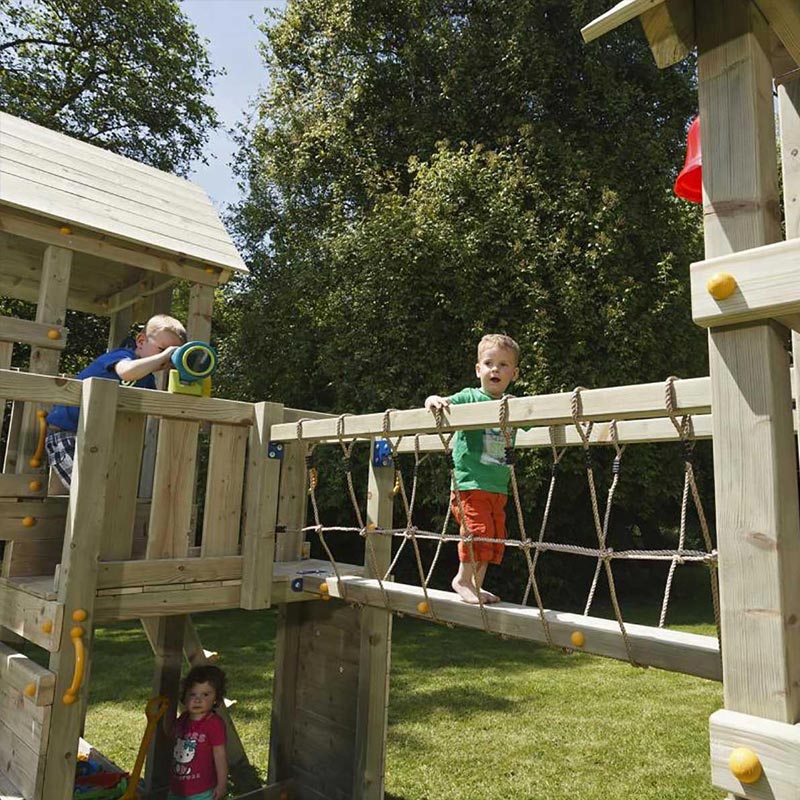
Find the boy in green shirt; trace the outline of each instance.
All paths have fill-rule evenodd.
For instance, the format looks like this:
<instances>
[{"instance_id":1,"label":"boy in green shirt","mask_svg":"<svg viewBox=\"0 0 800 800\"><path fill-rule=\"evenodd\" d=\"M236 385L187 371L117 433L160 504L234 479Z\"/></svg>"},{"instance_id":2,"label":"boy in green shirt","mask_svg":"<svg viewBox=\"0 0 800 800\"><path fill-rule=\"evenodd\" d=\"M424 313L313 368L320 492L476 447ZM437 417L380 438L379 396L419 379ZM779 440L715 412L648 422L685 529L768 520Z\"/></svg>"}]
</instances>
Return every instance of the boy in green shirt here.
<instances>
[{"instance_id":1,"label":"boy in green shirt","mask_svg":"<svg viewBox=\"0 0 800 800\"><path fill-rule=\"evenodd\" d=\"M505 440L499 429L457 431L454 438L453 455L455 482L451 496L451 507L463 536L470 534L477 538L495 539L495 542L473 541L471 557L467 543L459 542L459 569L452 582L452 587L462 600L472 604L497 602L500 598L482 587L489 563L501 564L506 536L505 513L511 468L505 463ZM480 389L469 387L451 396L430 395L425 401L425 408L431 411L448 409L449 405L497 400L503 397L510 383L518 378L519 345L507 335L488 334L479 341L476 375L480 382ZM455 490L457 486L460 497L460 509Z\"/></svg>"}]
</instances>

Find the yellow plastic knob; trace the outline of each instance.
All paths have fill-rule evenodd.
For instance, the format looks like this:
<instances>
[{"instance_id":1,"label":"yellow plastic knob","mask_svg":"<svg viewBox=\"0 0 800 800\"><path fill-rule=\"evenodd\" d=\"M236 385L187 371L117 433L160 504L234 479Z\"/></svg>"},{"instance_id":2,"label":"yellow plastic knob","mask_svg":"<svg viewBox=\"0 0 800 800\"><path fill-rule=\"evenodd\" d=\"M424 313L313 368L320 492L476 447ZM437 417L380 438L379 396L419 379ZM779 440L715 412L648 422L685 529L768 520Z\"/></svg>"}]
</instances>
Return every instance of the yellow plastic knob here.
<instances>
[{"instance_id":1,"label":"yellow plastic knob","mask_svg":"<svg viewBox=\"0 0 800 800\"><path fill-rule=\"evenodd\" d=\"M429 607L428 603L424 601L420 601L416 607L419 614L426 615L429 613Z\"/></svg>"},{"instance_id":2,"label":"yellow plastic knob","mask_svg":"<svg viewBox=\"0 0 800 800\"><path fill-rule=\"evenodd\" d=\"M214 267L208 266L204 268L204 271L208 274L215 274L218 270Z\"/></svg>"},{"instance_id":3,"label":"yellow plastic knob","mask_svg":"<svg viewBox=\"0 0 800 800\"><path fill-rule=\"evenodd\" d=\"M37 492L41 490L42 486L41 482L37 480L31 480L28 485L29 491Z\"/></svg>"},{"instance_id":4,"label":"yellow plastic knob","mask_svg":"<svg viewBox=\"0 0 800 800\"><path fill-rule=\"evenodd\" d=\"M70 692L66 692L62 697L62 701L64 705L70 705L74 704L78 696Z\"/></svg>"},{"instance_id":5,"label":"yellow plastic knob","mask_svg":"<svg viewBox=\"0 0 800 800\"><path fill-rule=\"evenodd\" d=\"M59 228L59 232L64 235L70 235L72 232L71 228L65 225L64 225Z\"/></svg>"},{"instance_id":6,"label":"yellow plastic knob","mask_svg":"<svg viewBox=\"0 0 800 800\"><path fill-rule=\"evenodd\" d=\"M56 329L50 329L47 334L47 337L51 340L57 340L61 338L61 332Z\"/></svg>"},{"instance_id":7,"label":"yellow plastic knob","mask_svg":"<svg viewBox=\"0 0 800 800\"><path fill-rule=\"evenodd\" d=\"M707 282L706 286L707 290L715 300L722 301L730 297L734 292L737 285L734 276L728 273L715 273Z\"/></svg>"},{"instance_id":8,"label":"yellow plastic knob","mask_svg":"<svg viewBox=\"0 0 800 800\"><path fill-rule=\"evenodd\" d=\"M23 692L24 695L30 698L34 697L36 693L36 685L32 682L27 684Z\"/></svg>"},{"instance_id":9,"label":"yellow plastic knob","mask_svg":"<svg viewBox=\"0 0 800 800\"><path fill-rule=\"evenodd\" d=\"M22 519L22 523L23 527L29 528L36 525L36 518L32 516L27 516Z\"/></svg>"},{"instance_id":10,"label":"yellow plastic knob","mask_svg":"<svg viewBox=\"0 0 800 800\"><path fill-rule=\"evenodd\" d=\"M329 591L329 587L326 581L319 584L319 592L323 594L327 594Z\"/></svg>"},{"instance_id":11,"label":"yellow plastic knob","mask_svg":"<svg viewBox=\"0 0 800 800\"><path fill-rule=\"evenodd\" d=\"M86 620L88 616L87 611L83 609L77 609L72 612L72 620L76 622L82 622Z\"/></svg>"},{"instance_id":12,"label":"yellow plastic knob","mask_svg":"<svg viewBox=\"0 0 800 800\"><path fill-rule=\"evenodd\" d=\"M46 634L51 633L53 629L53 625L51 621L47 620L41 624L41 631Z\"/></svg>"},{"instance_id":13,"label":"yellow plastic knob","mask_svg":"<svg viewBox=\"0 0 800 800\"><path fill-rule=\"evenodd\" d=\"M739 747L732 751L729 761L729 767L733 775L741 782L745 784L752 784L758 781L762 773L762 767L759 758L751 749L744 747Z\"/></svg>"},{"instance_id":14,"label":"yellow plastic knob","mask_svg":"<svg viewBox=\"0 0 800 800\"><path fill-rule=\"evenodd\" d=\"M584 634L580 631L573 631L570 636L570 640L572 645L579 648L584 646L585 642L585 638Z\"/></svg>"}]
</instances>

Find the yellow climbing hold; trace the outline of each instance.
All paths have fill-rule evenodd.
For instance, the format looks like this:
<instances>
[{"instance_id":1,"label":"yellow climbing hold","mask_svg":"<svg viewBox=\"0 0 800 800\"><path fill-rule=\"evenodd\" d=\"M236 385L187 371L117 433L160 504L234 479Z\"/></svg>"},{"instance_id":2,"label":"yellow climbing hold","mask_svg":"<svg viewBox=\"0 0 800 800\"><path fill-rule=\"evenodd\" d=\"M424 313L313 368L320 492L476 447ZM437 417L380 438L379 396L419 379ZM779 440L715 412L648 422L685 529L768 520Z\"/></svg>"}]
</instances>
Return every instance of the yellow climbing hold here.
<instances>
[{"instance_id":1,"label":"yellow climbing hold","mask_svg":"<svg viewBox=\"0 0 800 800\"><path fill-rule=\"evenodd\" d=\"M319 592L323 594L327 594L329 591L329 587L326 581L319 584Z\"/></svg>"},{"instance_id":2,"label":"yellow climbing hold","mask_svg":"<svg viewBox=\"0 0 800 800\"><path fill-rule=\"evenodd\" d=\"M429 604L425 601L421 601L417 604L416 608L419 614L425 615L429 613Z\"/></svg>"},{"instance_id":3,"label":"yellow climbing hold","mask_svg":"<svg viewBox=\"0 0 800 800\"><path fill-rule=\"evenodd\" d=\"M730 273L715 273L707 282L706 286L707 290L715 300L721 301L730 297L736 289L736 280Z\"/></svg>"},{"instance_id":4,"label":"yellow climbing hold","mask_svg":"<svg viewBox=\"0 0 800 800\"><path fill-rule=\"evenodd\" d=\"M751 749L744 747L739 747L732 751L729 761L729 767L733 775L741 782L745 784L752 784L758 781L762 773L762 767L759 758Z\"/></svg>"},{"instance_id":5,"label":"yellow climbing hold","mask_svg":"<svg viewBox=\"0 0 800 800\"><path fill-rule=\"evenodd\" d=\"M570 640L572 645L579 648L584 646L585 642L585 638L584 634L580 631L573 631L570 636Z\"/></svg>"}]
</instances>

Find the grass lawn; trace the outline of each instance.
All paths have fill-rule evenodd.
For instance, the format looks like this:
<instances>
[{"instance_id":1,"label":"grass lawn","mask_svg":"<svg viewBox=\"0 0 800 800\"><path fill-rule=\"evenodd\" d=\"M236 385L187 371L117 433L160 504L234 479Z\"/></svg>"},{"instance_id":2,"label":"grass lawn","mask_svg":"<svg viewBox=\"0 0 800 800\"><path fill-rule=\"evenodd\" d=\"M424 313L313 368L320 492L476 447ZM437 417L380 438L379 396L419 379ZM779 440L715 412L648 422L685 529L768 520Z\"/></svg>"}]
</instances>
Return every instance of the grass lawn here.
<instances>
[{"instance_id":1,"label":"grass lawn","mask_svg":"<svg viewBox=\"0 0 800 800\"><path fill-rule=\"evenodd\" d=\"M580 654L567 655L523 642L501 640L477 631L446 628L404 617L394 621L386 786L387 800L718 800L725 795L709 787L708 716L723 704L721 684ZM144 709L154 668L148 644L138 624L124 624L96 631L86 738L121 766L131 769L145 724ZM250 758L263 777L266 773L275 639L275 612L225 611L194 618L205 646L218 650L229 680L229 695L238 701L232 715ZM712 635L713 626L695 622L674 627ZM675 619L692 619L677 612Z\"/></svg>"}]
</instances>

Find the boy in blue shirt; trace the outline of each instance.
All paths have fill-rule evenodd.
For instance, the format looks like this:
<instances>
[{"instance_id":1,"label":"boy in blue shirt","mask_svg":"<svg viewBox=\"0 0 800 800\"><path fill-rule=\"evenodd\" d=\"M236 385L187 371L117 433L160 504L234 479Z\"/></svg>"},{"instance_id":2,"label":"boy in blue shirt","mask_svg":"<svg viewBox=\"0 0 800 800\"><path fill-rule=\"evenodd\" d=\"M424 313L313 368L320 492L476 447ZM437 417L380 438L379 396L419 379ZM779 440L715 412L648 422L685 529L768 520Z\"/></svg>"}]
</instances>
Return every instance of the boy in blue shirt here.
<instances>
[{"instance_id":1,"label":"boy in blue shirt","mask_svg":"<svg viewBox=\"0 0 800 800\"><path fill-rule=\"evenodd\" d=\"M95 377L115 380L125 386L155 389L156 385L153 373L165 369L169 364L172 353L188 339L185 328L179 321L169 316L160 314L149 319L142 332L121 347L101 355L75 377L79 380ZM55 405L47 417L49 429L45 442L49 465L55 469L65 487L70 488L74 457L79 414L78 407Z\"/></svg>"},{"instance_id":2,"label":"boy in blue shirt","mask_svg":"<svg viewBox=\"0 0 800 800\"><path fill-rule=\"evenodd\" d=\"M511 469L505 462L505 440L499 429L457 431L453 440L454 487L451 496L451 508L463 537L469 533L478 538L495 539L494 542L472 542L472 556L468 545L461 541L458 546L459 570L450 585L463 601L473 604L498 602L498 596L481 588L489 563L501 564L506 536L505 513ZM432 395L425 399L425 408L431 411L448 409L449 405L497 400L503 397L510 383L518 378L519 345L507 335L487 334L478 344L478 359L475 368L480 388L469 387L449 397ZM460 497L460 509L455 490L457 486Z\"/></svg>"}]
</instances>

